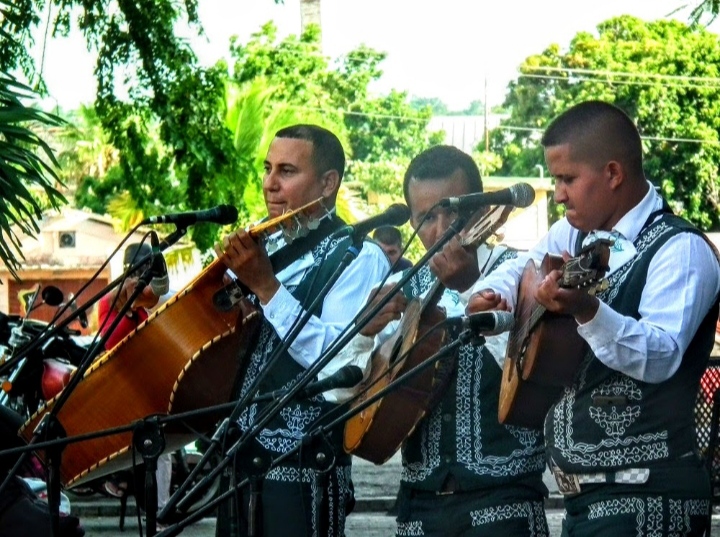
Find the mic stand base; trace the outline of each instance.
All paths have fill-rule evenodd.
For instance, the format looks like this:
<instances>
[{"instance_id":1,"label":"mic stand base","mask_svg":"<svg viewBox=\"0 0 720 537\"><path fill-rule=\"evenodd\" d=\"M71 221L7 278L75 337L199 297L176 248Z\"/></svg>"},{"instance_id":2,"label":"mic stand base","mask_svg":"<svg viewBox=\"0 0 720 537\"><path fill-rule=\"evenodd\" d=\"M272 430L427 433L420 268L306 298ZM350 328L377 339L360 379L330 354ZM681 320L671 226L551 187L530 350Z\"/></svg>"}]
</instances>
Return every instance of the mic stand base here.
<instances>
[{"instance_id":1,"label":"mic stand base","mask_svg":"<svg viewBox=\"0 0 720 537\"><path fill-rule=\"evenodd\" d=\"M147 535L154 536L157 532L157 510L158 506L157 493L157 479L156 474L158 457L163 453L166 444L164 433L156 419L148 419L139 422L133 433L133 445L136 451L140 453L145 465L145 488L144 486Z\"/></svg>"}]
</instances>

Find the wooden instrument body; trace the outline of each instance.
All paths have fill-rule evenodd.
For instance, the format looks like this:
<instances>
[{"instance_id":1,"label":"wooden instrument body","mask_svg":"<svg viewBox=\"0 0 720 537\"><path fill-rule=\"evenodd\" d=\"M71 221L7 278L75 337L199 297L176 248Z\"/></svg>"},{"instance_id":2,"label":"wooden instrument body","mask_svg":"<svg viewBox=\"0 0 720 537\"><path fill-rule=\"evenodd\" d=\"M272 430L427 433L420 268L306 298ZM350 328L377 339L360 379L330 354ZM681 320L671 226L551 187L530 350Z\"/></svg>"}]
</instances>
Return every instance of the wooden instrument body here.
<instances>
[{"instance_id":1,"label":"wooden instrument body","mask_svg":"<svg viewBox=\"0 0 720 537\"><path fill-rule=\"evenodd\" d=\"M382 464L392 456L431 406L439 388L436 363L435 367L430 367L399 385L381 399L348 420L345 427L344 446L346 451L377 464ZM444 329L435 329L425 337L426 332L446 318L444 312L436 306L426 307L420 298L410 300L397 331L373 355L371 362L371 373L359 390L364 393L355 404L359 405L384 388L396 378L418 366L445 344L448 332Z\"/></svg>"},{"instance_id":2,"label":"wooden instrument body","mask_svg":"<svg viewBox=\"0 0 720 537\"><path fill-rule=\"evenodd\" d=\"M227 267L219 258L108 352L96 358L56 417L68 437L126 425L150 416L187 412L225 403L231 399L242 352L252 347L262 316L242 294L237 286L227 286L223 280ZM60 477L63 486L70 487L131 466L132 432L69 444L63 452ZM321 198L296 210L267 221L248 231L256 239L282 230L288 243L317 227L319 211L327 214ZM166 451L178 449L197 437L196 431L203 432L212 428L221 415L206 415L165 427ZM29 419L19 434L29 443L38 423L55 404L55 397ZM291 260L279 258L278 264Z\"/></svg>"},{"instance_id":3,"label":"wooden instrument body","mask_svg":"<svg viewBox=\"0 0 720 537\"><path fill-rule=\"evenodd\" d=\"M345 429L344 447L347 452L378 464L385 462L399 449L402 443L412 432L423 417L439 400L449 381L452 368L445 367L441 362L436 362L388 394L382 399L348 420ZM438 279L423 299L415 298L410 301L394 335L375 352L371 359L371 374L366 382L360 386L361 397L354 405L359 405L395 379L419 365L439 351L447 342L447 331L444 327L428 332L445 319L445 312L436 306L445 288ZM476 247L486 241L506 220L512 210L511 206L496 206L487 212L483 209L475 214L463 230L460 244L465 247L469 246Z\"/></svg>"},{"instance_id":4,"label":"wooden instrument body","mask_svg":"<svg viewBox=\"0 0 720 537\"><path fill-rule=\"evenodd\" d=\"M537 289L547 274L554 270L563 270L565 274L559 283L561 287L587 288L589 292L595 293L593 286L604 276L609 258L609 241L602 240L584 249L579 257L564 263L560 256L547 254L538 269L533 260L528 260L521 277L516 307L516 321L509 338L503 370L499 400L498 417L501 423L542 429L546 414L552 405L559 397L563 388L571 385L578 369L587 353L588 345L577 331L577 322L572 316L555 314L547 311L535 301L534 296Z\"/></svg>"},{"instance_id":5,"label":"wooden instrument body","mask_svg":"<svg viewBox=\"0 0 720 537\"><path fill-rule=\"evenodd\" d=\"M244 301L229 311L219 312L214 308L212 298L216 291L223 287L222 277L227 267L216 260L208 269L154 313L134 331L108 352L98 357L56 417L68 436L126 425L150 415L180 412L228 402L237 368L237 355L243 344L242 339L252 330L242 330L260 316ZM61 468L61 483L68 488L131 465L132 432L67 445L63 453ZM166 429L167 451L177 449L197 436L177 425ZM19 433L28 442L38 422L55 403L52 399L26 423ZM211 418L206 417L205 422L211 424Z\"/></svg>"}]
</instances>

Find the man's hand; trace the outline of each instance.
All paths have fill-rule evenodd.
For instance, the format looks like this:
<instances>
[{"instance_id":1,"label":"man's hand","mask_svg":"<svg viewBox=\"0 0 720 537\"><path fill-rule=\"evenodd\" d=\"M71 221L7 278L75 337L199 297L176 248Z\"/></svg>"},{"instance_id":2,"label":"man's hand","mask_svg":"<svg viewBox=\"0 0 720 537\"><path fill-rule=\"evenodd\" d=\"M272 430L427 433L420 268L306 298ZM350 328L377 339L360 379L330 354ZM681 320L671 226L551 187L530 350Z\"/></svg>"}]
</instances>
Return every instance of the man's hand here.
<instances>
[{"instance_id":1,"label":"man's hand","mask_svg":"<svg viewBox=\"0 0 720 537\"><path fill-rule=\"evenodd\" d=\"M265 249L261 246L244 230L238 230L224 238L222 251L220 258L225 265L234 272L238 279L250 289L258 298L263 305L269 302L280 287L280 282L275 276Z\"/></svg>"},{"instance_id":2,"label":"man's hand","mask_svg":"<svg viewBox=\"0 0 720 537\"><path fill-rule=\"evenodd\" d=\"M360 331L363 336L373 337L385 328L390 321L400 319L402 313L404 312L407 305L407 300L402 292L397 292L390 300ZM394 286L388 284L383 287L371 301L369 301L366 307L366 311L372 308L384 298Z\"/></svg>"},{"instance_id":3,"label":"man's hand","mask_svg":"<svg viewBox=\"0 0 720 537\"><path fill-rule=\"evenodd\" d=\"M486 289L473 293L471 296L466 307L466 313L469 314L492 310L495 311L512 311L511 307L508 305L507 300L501 297L502 296L491 289Z\"/></svg>"},{"instance_id":4,"label":"man's hand","mask_svg":"<svg viewBox=\"0 0 720 537\"><path fill-rule=\"evenodd\" d=\"M428 265L430 269L438 278L446 288L462 292L466 291L469 288L479 279L480 274L477 261L477 254L475 249L468 249L460 245L456 236L431 258Z\"/></svg>"},{"instance_id":5,"label":"man's hand","mask_svg":"<svg viewBox=\"0 0 720 537\"><path fill-rule=\"evenodd\" d=\"M587 323L594 318L599 307L599 300L582 289L569 289L561 288L558 284L563 272L559 270L553 270L542 280L535 293L535 300L549 311L554 313L571 315L581 324Z\"/></svg>"}]
</instances>

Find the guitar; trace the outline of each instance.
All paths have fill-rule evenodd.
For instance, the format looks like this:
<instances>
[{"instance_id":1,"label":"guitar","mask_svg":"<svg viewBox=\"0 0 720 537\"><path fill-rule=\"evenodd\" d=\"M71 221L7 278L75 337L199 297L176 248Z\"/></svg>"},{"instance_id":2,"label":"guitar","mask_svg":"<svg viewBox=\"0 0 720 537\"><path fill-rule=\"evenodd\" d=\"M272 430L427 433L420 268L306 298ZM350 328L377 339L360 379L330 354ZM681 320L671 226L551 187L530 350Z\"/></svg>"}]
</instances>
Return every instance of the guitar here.
<instances>
[{"instance_id":1,"label":"guitar","mask_svg":"<svg viewBox=\"0 0 720 537\"><path fill-rule=\"evenodd\" d=\"M499 399L498 418L501 423L541 429L548 410L557 399L562 389L571 384L579 366L587 352L587 343L577 334L577 323L571 315L560 315L549 312L535 301L534 296L536 290L546 275L553 270L562 269L562 276L559 282L560 287L584 289L591 294L606 289L607 281L603 279L607 270L612 241L601 239L583 248L577 257L569 260L563 264L562 257L546 254L538 270L533 260L528 261L523 272L518 293L514 327L510 334L503 370Z\"/></svg>"},{"instance_id":2,"label":"guitar","mask_svg":"<svg viewBox=\"0 0 720 537\"><path fill-rule=\"evenodd\" d=\"M230 400L239 364L240 350L250 348L261 320L260 314L240 292L236 284L225 285L222 280L227 268L218 258L112 349L95 360L57 415L68 437L125 425L152 415L179 413L225 403ZM60 470L61 482L65 487L75 486L96 478L131 466L132 432L67 445L64 451ZM282 232L288 242L303 243L299 239L318 226L318 217L327 214L321 198L296 210L267 221L248 230L253 239L263 240ZM166 451L178 449L198 436L188 428L168 425L166 429ZM28 442L38 422L55 405L56 397L35 413L18 433ZM219 416L205 416L189 422L193 428L203 431L212 427ZM282 249L271 257L275 271L294 260L274 257L283 253Z\"/></svg>"},{"instance_id":3,"label":"guitar","mask_svg":"<svg viewBox=\"0 0 720 537\"><path fill-rule=\"evenodd\" d=\"M436 404L448 383L453 368L443 366L442 362L436 362L434 369L429 367L347 421L344 434L344 448L347 452L380 465L390 458L400 447L405 438L410 435L422 417ZM359 388L361 395L352 405L358 406L385 387L396 378L418 366L438 351L447 342L446 328L432 330L445 320L445 312L436 306L444 291L444 285L437 279L424 298L414 298L408 304L395 334L375 351L371 359L371 372L367 379ZM460 242L463 247L476 246L486 241L506 220L513 207L509 206L496 206L474 223L469 223L463 231Z\"/></svg>"}]
</instances>

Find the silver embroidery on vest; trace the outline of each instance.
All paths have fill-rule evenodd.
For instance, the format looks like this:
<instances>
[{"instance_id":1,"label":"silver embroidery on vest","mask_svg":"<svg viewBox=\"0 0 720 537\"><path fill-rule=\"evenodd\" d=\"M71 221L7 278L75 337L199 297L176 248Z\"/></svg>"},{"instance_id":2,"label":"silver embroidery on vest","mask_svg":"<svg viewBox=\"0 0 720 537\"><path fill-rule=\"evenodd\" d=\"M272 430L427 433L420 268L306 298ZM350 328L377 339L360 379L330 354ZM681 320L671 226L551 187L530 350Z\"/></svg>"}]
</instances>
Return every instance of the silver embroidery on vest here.
<instances>
[{"instance_id":1,"label":"silver embroidery on vest","mask_svg":"<svg viewBox=\"0 0 720 537\"><path fill-rule=\"evenodd\" d=\"M597 444L575 441L573 424L575 420L573 410L578 390L583 390L592 379L588 374L595 357L590 352L584 359L574 385L564 390L562 397L552 411L553 438L555 446L569 463L589 467L612 467L625 466L667 458L669 454L669 447L667 443L667 430L635 436L624 437L625 429L639 417L643 394L637 383L631 378L618 376L622 381L615 379L607 382L598 388L599 391L606 391L608 395L625 395L628 400L628 406L622 409L593 406L589 406L589 416L605 433L605 437ZM605 291L598 294L598 298L609 305L613 303L634 265L646 256L655 242L673 229L664 221L643 232L636 242L637 254L631 262L625 264L607 278L611 286Z\"/></svg>"}]
</instances>

